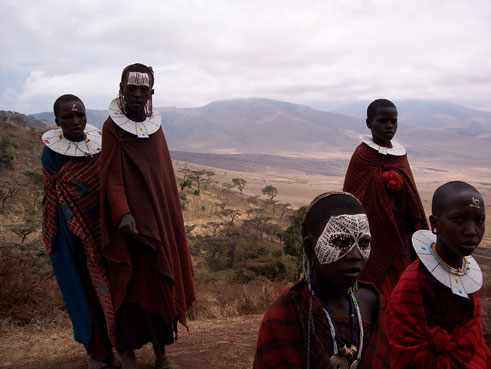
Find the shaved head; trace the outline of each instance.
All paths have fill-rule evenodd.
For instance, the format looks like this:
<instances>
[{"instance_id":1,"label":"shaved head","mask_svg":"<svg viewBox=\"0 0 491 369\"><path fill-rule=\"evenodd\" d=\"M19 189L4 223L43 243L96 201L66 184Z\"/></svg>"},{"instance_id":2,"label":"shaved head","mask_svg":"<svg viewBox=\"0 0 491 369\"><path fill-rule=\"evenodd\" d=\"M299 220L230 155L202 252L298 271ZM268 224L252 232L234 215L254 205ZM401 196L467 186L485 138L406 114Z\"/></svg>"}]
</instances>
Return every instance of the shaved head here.
<instances>
[{"instance_id":1,"label":"shaved head","mask_svg":"<svg viewBox=\"0 0 491 369\"><path fill-rule=\"evenodd\" d=\"M66 102L70 102L77 101L81 103L83 107L84 105L82 101L79 97L71 94L67 94L60 96L55 102L53 108L55 116L56 117L58 117L58 114L60 110L61 105Z\"/></svg>"},{"instance_id":2,"label":"shaved head","mask_svg":"<svg viewBox=\"0 0 491 369\"><path fill-rule=\"evenodd\" d=\"M475 195L478 200L479 205L474 205L484 207L483 200L481 194L471 185L465 182L459 181L453 181L445 184L439 187L435 192L432 199L432 214L435 216L439 216L445 210L454 206L455 199L463 194Z\"/></svg>"},{"instance_id":3,"label":"shaved head","mask_svg":"<svg viewBox=\"0 0 491 369\"><path fill-rule=\"evenodd\" d=\"M372 103L371 102L367 108L367 119L370 121L374 118L377 113L378 108L393 108L397 109L395 105L390 100L384 99L376 99L378 100L374 100Z\"/></svg>"}]
</instances>

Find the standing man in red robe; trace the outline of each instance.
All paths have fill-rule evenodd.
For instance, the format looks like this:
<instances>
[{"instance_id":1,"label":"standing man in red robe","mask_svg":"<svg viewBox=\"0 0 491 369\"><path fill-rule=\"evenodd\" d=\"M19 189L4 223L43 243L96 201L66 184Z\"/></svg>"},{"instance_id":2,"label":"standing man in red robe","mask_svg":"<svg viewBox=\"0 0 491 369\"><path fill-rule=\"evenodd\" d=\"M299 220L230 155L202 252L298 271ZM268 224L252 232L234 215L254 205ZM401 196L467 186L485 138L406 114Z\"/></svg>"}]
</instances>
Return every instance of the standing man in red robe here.
<instances>
[{"instance_id":1,"label":"standing man in red robe","mask_svg":"<svg viewBox=\"0 0 491 369\"><path fill-rule=\"evenodd\" d=\"M101 214L103 254L108 261L108 272L114 308L116 312L117 342L124 369L137 368L134 352L148 342L152 343L156 358L155 368L180 368L169 360L165 352L165 345L173 343L178 321L187 327L186 313L195 299L192 268L175 177L170 156L161 126L160 113L152 107L154 77L152 68L141 64L133 64L123 70L118 98L114 99L109 107L110 115L104 124L102 144L104 148L101 158Z\"/></svg>"},{"instance_id":2,"label":"standing man in red robe","mask_svg":"<svg viewBox=\"0 0 491 369\"><path fill-rule=\"evenodd\" d=\"M371 135L361 135L362 142L353 153L346 175L343 190L354 194L361 202L366 211L369 220L372 237L371 245L372 251L360 279L374 283L381 291L387 302L404 269L416 258L411 246L410 237L416 230L428 228L424 211L408 161L406 151L403 146L392 139L396 133L398 113L396 107L390 100L380 99L374 101L368 106L366 124L371 131Z\"/></svg>"}]
</instances>

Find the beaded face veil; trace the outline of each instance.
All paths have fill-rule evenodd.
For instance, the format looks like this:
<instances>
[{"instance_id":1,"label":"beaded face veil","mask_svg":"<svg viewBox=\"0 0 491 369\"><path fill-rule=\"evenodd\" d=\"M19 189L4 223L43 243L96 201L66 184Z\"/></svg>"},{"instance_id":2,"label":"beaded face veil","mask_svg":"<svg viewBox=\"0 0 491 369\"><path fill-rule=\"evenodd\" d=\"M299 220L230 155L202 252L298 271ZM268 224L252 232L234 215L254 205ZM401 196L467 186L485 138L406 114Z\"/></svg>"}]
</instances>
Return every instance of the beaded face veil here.
<instances>
[{"instance_id":1,"label":"beaded face veil","mask_svg":"<svg viewBox=\"0 0 491 369\"><path fill-rule=\"evenodd\" d=\"M368 219L366 214L356 214L352 215L342 214L344 215L333 216L329 219L322 233L318 239L314 250L320 263L325 264L333 263L341 259L350 252L356 246L366 261L370 253L370 235Z\"/></svg>"}]
</instances>

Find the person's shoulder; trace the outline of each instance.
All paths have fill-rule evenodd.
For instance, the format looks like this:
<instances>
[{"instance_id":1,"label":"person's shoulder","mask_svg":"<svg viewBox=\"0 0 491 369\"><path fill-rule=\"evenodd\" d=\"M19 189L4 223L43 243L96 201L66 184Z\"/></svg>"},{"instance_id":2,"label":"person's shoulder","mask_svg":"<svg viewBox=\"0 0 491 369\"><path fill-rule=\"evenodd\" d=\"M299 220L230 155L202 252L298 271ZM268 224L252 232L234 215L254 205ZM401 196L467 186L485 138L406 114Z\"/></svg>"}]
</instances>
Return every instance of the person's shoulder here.
<instances>
[{"instance_id":1,"label":"person's shoulder","mask_svg":"<svg viewBox=\"0 0 491 369\"><path fill-rule=\"evenodd\" d=\"M356 294L358 298L361 310L363 314L367 319L373 323L377 321L379 309L384 309L385 303L381 294L376 288L373 284L359 281L358 285L359 288Z\"/></svg>"},{"instance_id":2,"label":"person's shoulder","mask_svg":"<svg viewBox=\"0 0 491 369\"><path fill-rule=\"evenodd\" d=\"M49 162L62 155L60 154L55 152L45 145L44 144L41 154L41 161L44 167L46 167L49 163Z\"/></svg>"},{"instance_id":3,"label":"person's shoulder","mask_svg":"<svg viewBox=\"0 0 491 369\"><path fill-rule=\"evenodd\" d=\"M303 281L285 289L273 302L266 311L264 315L263 321L272 320L279 320L286 319L290 318L293 311L293 305L297 303L302 300L303 288L307 286L304 281Z\"/></svg>"}]
</instances>

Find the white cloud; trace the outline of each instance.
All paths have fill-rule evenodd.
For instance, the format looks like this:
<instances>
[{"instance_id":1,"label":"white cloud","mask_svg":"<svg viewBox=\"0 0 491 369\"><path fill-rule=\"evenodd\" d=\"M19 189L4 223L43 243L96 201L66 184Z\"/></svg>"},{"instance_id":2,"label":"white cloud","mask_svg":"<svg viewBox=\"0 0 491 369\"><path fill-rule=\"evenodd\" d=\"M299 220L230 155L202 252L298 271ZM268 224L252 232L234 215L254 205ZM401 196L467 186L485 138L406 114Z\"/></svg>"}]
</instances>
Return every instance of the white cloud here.
<instances>
[{"instance_id":1,"label":"white cloud","mask_svg":"<svg viewBox=\"0 0 491 369\"><path fill-rule=\"evenodd\" d=\"M457 1L417 0L410 2L381 0L333 1L276 1L177 0L171 1L144 0L139 2L89 1L77 3L54 0L40 2L32 0L3 0L1 19L0 70L7 80L9 71L26 73L27 77L23 84L12 86L8 80L0 82L0 108L33 112L52 109L47 102L66 92L80 94L88 107L104 109L116 94L121 71L125 65L135 62L150 63L156 70L156 105L194 106L225 98L260 96L321 106L355 100L383 96L393 99L416 98L442 98L490 109L482 104L491 97L491 47L487 39L491 31L491 3L486 0L470 2Z\"/></svg>"}]
</instances>

